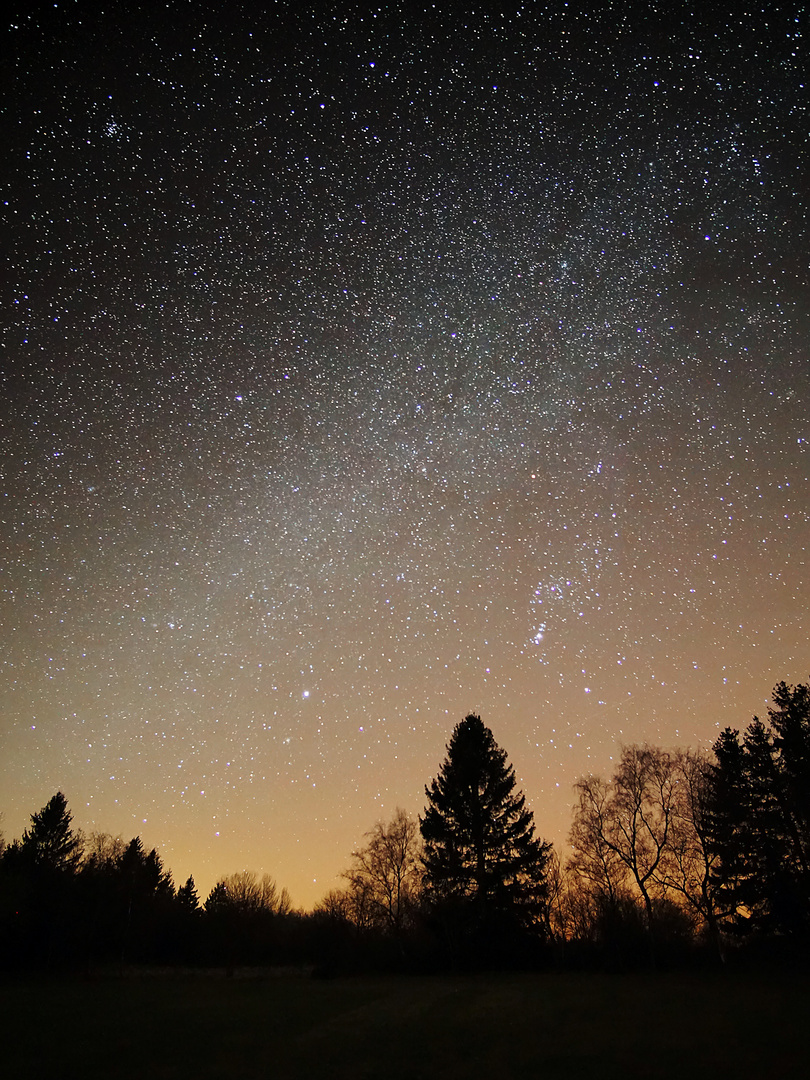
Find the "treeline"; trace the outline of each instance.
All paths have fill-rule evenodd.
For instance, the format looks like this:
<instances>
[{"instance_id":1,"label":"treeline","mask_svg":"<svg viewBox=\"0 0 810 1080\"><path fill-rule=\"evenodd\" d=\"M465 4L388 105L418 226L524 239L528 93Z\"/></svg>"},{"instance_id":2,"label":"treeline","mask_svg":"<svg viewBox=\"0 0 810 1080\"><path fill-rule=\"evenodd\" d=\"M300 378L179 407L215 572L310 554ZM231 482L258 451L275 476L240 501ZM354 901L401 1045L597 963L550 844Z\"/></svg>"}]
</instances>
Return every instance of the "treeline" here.
<instances>
[{"instance_id":1,"label":"treeline","mask_svg":"<svg viewBox=\"0 0 810 1080\"><path fill-rule=\"evenodd\" d=\"M388 826L376 825L366 847L354 853L344 888L327 895L319 908L358 929L417 939L430 926L433 940L450 962L517 962L518 957L577 966L623 966L725 961L730 955L800 955L810 944L810 685L776 686L765 723L755 717L744 733L726 728L709 752L634 745L623 747L612 777L584 776L578 781L567 858L534 841L533 825L522 804L509 806L514 781L492 762L492 748L471 763L462 743L481 722L470 716L454 732L441 774L427 790L428 805L419 825L400 812Z\"/></svg>"},{"instance_id":2,"label":"treeline","mask_svg":"<svg viewBox=\"0 0 810 1080\"><path fill-rule=\"evenodd\" d=\"M276 963L284 954L287 935L280 933L283 921L296 919L286 890L279 889L271 878L244 872L221 878L202 905L192 876L178 888L155 848L147 852L138 836L127 842L99 832L86 837L74 830L64 794L58 792L32 819L22 838L6 846L0 857L0 963L7 967L90 967L100 964L205 964L231 966L237 963Z\"/></svg>"},{"instance_id":3,"label":"treeline","mask_svg":"<svg viewBox=\"0 0 810 1080\"><path fill-rule=\"evenodd\" d=\"M726 728L709 752L625 746L610 778L591 775L579 779L566 859L535 835L534 822L505 754L479 716L467 716L454 730L438 775L426 788L427 805L418 821L402 810L374 826L348 863L343 886L328 893L310 913L293 910L286 889L247 871L223 877L201 903L192 878L177 888L157 852L101 833L85 837L74 830L65 798L60 792L32 817L29 829L0 853L0 962L11 967L158 963L216 966L304 964L323 974L353 970L539 966L545 964L609 967L723 961L732 956L785 952L798 956L810 942L810 686L779 683L764 723L756 717L743 733Z\"/></svg>"}]
</instances>

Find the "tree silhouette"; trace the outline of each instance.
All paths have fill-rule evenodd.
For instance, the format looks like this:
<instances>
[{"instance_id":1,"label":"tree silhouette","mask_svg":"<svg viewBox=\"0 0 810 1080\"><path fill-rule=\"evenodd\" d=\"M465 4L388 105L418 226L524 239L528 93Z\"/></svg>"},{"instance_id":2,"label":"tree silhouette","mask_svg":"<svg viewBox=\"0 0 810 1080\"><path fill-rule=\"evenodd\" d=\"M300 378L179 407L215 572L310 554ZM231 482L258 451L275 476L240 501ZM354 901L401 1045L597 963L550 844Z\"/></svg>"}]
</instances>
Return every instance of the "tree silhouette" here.
<instances>
[{"instance_id":1,"label":"tree silhouette","mask_svg":"<svg viewBox=\"0 0 810 1080\"><path fill-rule=\"evenodd\" d=\"M402 933L416 905L421 879L419 825L408 813L398 807L389 823L378 822L366 835L367 841L364 847L352 853L352 866L343 876L348 880L350 897L346 899L349 910L363 912L369 925L380 925L398 935Z\"/></svg>"},{"instance_id":2,"label":"tree silhouette","mask_svg":"<svg viewBox=\"0 0 810 1080\"><path fill-rule=\"evenodd\" d=\"M775 688L766 726L755 716L741 740L737 730L726 729L714 745L717 763L712 771L708 809L712 850L720 859L715 878L723 901L731 912L730 922L737 934L752 931L785 934L805 933L810 925L810 685L791 686L781 681Z\"/></svg>"},{"instance_id":3,"label":"tree silhouette","mask_svg":"<svg viewBox=\"0 0 810 1080\"><path fill-rule=\"evenodd\" d=\"M177 889L176 898L181 907L189 912L196 913L201 910L199 898L193 876L189 876L185 884L181 886Z\"/></svg>"},{"instance_id":4,"label":"tree silhouette","mask_svg":"<svg viewBox=\"0 0 810 1080\"><path fill-rule=\"evenodd\" d=\"M507 756L478 715L468 715L454 730L439 774L426 789L428 804L419 824L424 842L424 881L426 896L434 905L448 905L463 909L479 927L496 922L539 927L546 893L545 873L551 847L534 836L533 814L526 808L524 795L517 790L513 767L507 763Z\"/></svg>"},{"instance_id":5,"label":"tree silhouette","mask_svg":"<svg viewBox=\"0 0 810 1080\"><path fill-rule=\"evenodd\" d=\"M222 877L213 887L204 904L204 915L213 959L226 964L228 974L232 975L236 963L272 962L278 951L283 923L292 915L292 905L287 888L280 888L270 874L265 874L260 877L252 871L241 871Z\"/></svg>"},{"instance_id":6,"label":"tree silhouette","mask_svg":"<svg viewBox=\"0 0 810 1080\"><path fill-rule=\"evenodd\" d=\"M702 923L721 959L725 959L721 930L721 921L725 913L716 875L720 860L712 845L709 806L712 763L706 751L677 751L673 756L675 784L668 843L656 874L657 879L665 890L683 899L689 909Z\"/></svg>"},{"instance_id":7,"label":"tree silhouette","mask_svg":"<svg viewBox=\"0 0 810 1080\"><path fill-rule=\"evenodd\" d=\"M796 875L806 883L810 874L810 685L789 686L784 682L779 682L773 692L774 707L768 707L768 718L772 733L773 750L777 760L777 797L784 823L787 843Z\"/></svg>"},{"instance_id":8,"label":"tree silhouette","mask_svg":"<svg viewBox=\"0 0 810 1080\"><path fill-rule=\"evenodd\" d=\"M67 798L58 791L39 812L31 815L31 827L24 832L19 845L21 857L37 866L59 871L74 871L81 856L81 838L72 830L72 815L67 806Z\"/></svg>"},{"instance_id":9,"label":"tree silhouette","mask_svg":"<svg viewBox=\"0 0 810 1080\"><path fill-rule=\"evenodd\" d=\"M592 895L600 938L618 955L629 950L647 955L651 963L656 963L655 930L684 931L683 911L672 904L662 876L674 829L677 780L673 755L657 747L632 745L624 747L612 778L607 782L599 776L585 776L575 784L579 798L570 835L573 854L568 867Z\"/></svg>"},{"instance_id":10,"label":"tree silhouette","mask_svg":"<svg viewBox=\"0 0 810 1080\"><path fill-rule=\"evenodd\" d=\"M118 859L117 869L127 894L132 897L173 896L174 890L171 872L165 869L160 856L154 848L147 853L144 849L140 837L136 836L128 844Z\"/></svg>"},{"instance_id":11,"label":"tree silhouette","mask_svg":"<svg viewBox=\"0 0 810 1080\"><path fill-rule=\"evenodd\" d=\"M170 871L166 870L156 849L145 852L140 837L135 836L126 846L115 864L115 881L119 899L121 927L121 961L152 959L164 953L168 946L166 938L170 933L169 917L174 905L175 892Z\"/></svg>"},{"instance_id":12,"label":"tree silhouette","mask_svg":"<svg viewBox=\"0 0 810 1080\"><path fill-rule=\"evenodd\" d=\"M288 915L293 907L286 887L280 889L272 876L266 873L259 878L255 872L244 870L225 876L218 880L205 902L205 911L229 909L242 915L262 914L271 915Z\"/></svg>"},{"instance_id":13,"label":"tree silhouette","mask_svg":"<svg viewBox=\"0 0 810 1080\"><path fill-rule=\"evenodd\" d=\"M658 872L666 850L672 826L676 785L672 757L668 752L655 747L631 745L622 749L621 757L610 783L599 787L589 778L579 782L580 805L571 840L580 843L587 832L579 829L585 819L593 830L590 840L592 851L598 851L624 871L637 891L642 902L648 929L652 930L655 896L660 884ZM597 788L600 792L599 806L594 802L592 794Z\"/></svg>"},{"instance_id":14,"label":"tree silhouette","mask_svg":"<svg viewBox=\"0 0 810 1080\"><path fill-rule=\"evenodd\" d=\"M579 779L574 787L579 798L568 840L573 852L567 867L579 880L599 911L606 914L615 910L627 899L626 877L627 868L609 839L614 815L611 785L599 776L590 775Z\"/></svg>"},{"instance_id":15,"label":"tree silhouette","mask_svg":"<svg viewBox=\"0 0 810 1080\"><path fill-rule=\"evenodd\" d=\"M82 852L82 838L72 830L72 818L64 795L58 791L40 811L31 815L31 824L20 840L13 841L2 854L2 921L13 926L11 949L18 960L49 965L61 962L75 950L75 917L77 900L76 871Z\"/></svg>"}]
</instances>

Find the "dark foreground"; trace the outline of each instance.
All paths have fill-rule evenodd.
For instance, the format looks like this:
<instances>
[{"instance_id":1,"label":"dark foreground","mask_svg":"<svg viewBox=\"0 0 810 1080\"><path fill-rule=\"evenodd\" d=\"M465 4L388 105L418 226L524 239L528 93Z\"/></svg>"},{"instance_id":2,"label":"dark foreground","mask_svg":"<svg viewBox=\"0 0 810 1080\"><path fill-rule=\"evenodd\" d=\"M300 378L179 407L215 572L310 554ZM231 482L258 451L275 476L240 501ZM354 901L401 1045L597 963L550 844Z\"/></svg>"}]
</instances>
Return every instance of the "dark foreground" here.
<instances>
[{"instance_id":1,"label":"dark foreground","mask_svg":"<svg viewBox=\"0 0 810 1080\"><path fill-rule=\"evenodd\" d=\"M810 980L796 975L716 974L708 975L541 975L414 978L355 978L323 982L292 974L229 979L208 975L145 975L120 978L9 980L0 983L3 1028L2 1075L10 1077L89 1078L336 1078L522 1078L703 1078L806 1078L810 1073Z\"/></svg>"}]
</instances>

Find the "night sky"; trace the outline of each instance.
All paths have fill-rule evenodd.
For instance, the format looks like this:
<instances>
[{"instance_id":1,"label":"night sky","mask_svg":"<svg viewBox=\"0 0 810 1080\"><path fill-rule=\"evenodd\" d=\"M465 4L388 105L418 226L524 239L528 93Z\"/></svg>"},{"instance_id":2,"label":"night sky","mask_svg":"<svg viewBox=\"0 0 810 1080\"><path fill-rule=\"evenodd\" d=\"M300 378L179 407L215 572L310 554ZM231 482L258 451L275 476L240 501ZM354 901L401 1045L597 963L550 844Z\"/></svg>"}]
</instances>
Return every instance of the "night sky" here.
<instances>
[{"instance_id":1,"label":"night sky","mask_svg":"<svg viewBox=\"0 0 810 1080\"><path fill-rule=\"evenodd\" d=\"M456 722L476 711L510 756L543 838L564 842L578 775L610 771L621 742L709 747L724 726L745 727L777 682L810 678L810 417L808 17L801 4L504 4L458 14L450 4L343 5L334 16L308 4L158 4L27 3L6 21L2 92L4 253L0 461L1 612L0 805L7 840L60 788L80 828L144 838L182 881L192 872L204 897L218 875L245 868L272 873L306 907L330 889L366 830L400 806L418 814Z\"/></svg>"}]
</instances>

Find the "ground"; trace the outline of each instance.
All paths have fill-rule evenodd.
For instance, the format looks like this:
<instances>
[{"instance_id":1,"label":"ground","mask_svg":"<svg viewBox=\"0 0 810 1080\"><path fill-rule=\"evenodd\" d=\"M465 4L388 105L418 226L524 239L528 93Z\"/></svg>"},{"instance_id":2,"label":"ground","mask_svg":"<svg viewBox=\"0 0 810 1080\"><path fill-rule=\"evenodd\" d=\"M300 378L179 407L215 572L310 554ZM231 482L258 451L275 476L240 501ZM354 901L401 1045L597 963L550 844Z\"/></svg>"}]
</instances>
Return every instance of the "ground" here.
<instances>
[{"instance_id":1,"label":"ground","mask_svg":"<svg viewBox=\"0 0 810 1080\"><path fill-rule=\"evenodd\" d=\"M87 979L5 979L0 986L5 1038L3 1073L9 1077L105 1078L215 1078L359 1078L468 1080L472 1078L651 1078L787 1078L807 1076L810 1063L810 980L802 977L732 973L606 976L559 974L317 980L287 972L229 979L217 974L102 975Z\"/></svg>"}]
</instances>

